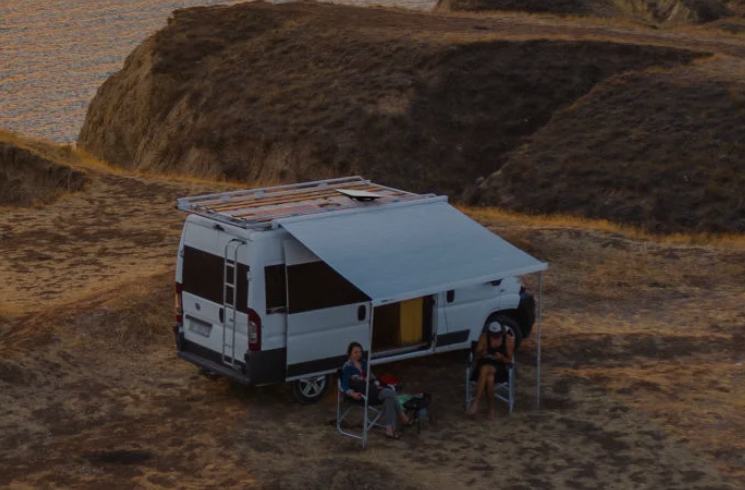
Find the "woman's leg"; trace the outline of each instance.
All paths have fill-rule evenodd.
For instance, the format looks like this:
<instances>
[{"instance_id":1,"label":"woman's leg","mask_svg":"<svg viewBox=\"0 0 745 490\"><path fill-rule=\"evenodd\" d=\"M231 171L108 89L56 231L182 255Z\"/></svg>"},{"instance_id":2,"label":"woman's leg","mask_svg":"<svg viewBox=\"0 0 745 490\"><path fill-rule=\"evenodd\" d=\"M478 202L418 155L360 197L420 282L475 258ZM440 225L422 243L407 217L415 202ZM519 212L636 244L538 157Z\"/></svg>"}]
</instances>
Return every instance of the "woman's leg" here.
<instances>
[{"instance_id":1,"label":"woman's leg","mask_svg":"<svg viewBox=\"0 0 745 490\"><path fill-rule=\"evenodd\" d=\"M401 408L397 396L394 391L388 388L383 388L378 392L378 396L381 401L383 401L383 414L386 421L386 432L391 436L395 430L398 415L401 413Z\"/></svg>"},{"instance_id":2,"label":"woman's leg","mask_svg":"<svg viewBox=\"0 0 745 490\"><path fill-rule=\"evenodd\" d=\"M395 409L397 414L401 419L404 424L409 424L409 418L401 406L398 398L398 394L393 389L389 388L385 388L380 392L384 391L389 392L385 396L393 399L395 402L393 405Z\"/></svg>"},{"instance_id":3,"label":"woman's leg","mask_svg":"<svg viewBox=\"0 0 745 490\"><path fill-rule=\"evenodd\" d=\"M493 377L495 370L494 366L485 363L480 366L479 375L477 382L477 392L471 406L466 413L475 414L478 409L478 405L482 396L487 389L488 380L490 375Z\"/></svg>"}]
</instances>

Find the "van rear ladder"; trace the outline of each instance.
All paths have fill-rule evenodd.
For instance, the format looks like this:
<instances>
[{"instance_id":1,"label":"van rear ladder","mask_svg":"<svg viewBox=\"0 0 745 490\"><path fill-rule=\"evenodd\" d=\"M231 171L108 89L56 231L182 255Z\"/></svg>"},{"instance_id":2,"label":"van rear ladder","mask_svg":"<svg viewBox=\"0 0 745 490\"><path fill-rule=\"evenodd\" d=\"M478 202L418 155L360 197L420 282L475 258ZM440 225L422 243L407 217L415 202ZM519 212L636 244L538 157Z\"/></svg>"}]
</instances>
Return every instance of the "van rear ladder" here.
<instances>
[{"instance_id":1,"label":"van rear ladder","mask_svg":"<svg viewBox=\"0 0 745 490\"><path fill-rule=\"evenodd\" d=\"M236 306L238 290L237 286L238 282L238 251L240 247L246 244L245 241L238 239L232 239L225 244L224 255L223 292L223 307L224 313L221 317L223 329L222 352L222 362L228 366L235 367L235 347L237 310ZM226 332L229 326L231 330L230 335Z\"/></svg>"}]
</instances>

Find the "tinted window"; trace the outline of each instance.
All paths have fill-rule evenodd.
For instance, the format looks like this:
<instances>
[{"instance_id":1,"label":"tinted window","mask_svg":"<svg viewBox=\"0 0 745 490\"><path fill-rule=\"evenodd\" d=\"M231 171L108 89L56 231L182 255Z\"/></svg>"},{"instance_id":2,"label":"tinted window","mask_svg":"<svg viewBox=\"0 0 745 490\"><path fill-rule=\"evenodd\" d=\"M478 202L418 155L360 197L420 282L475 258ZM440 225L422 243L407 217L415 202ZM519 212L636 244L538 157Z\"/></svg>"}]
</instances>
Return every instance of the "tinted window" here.
<instances>
[{"instance_id":1,"label":"tinted window","mask_svg":"<svg viewBox=\"0 0 745 490\"><path fill-rule=\"evenodd\" d=\"M223 257L215 255L190 247L184 246L182 290L218 304L223 304L223 277L224 261ZM236 307L239 311L247 312L247 298L248 294L247 273L249 269L247 265L238 263L238 299ZM228 304L232 303L232 288L228 286L227 295ZM232 281L232 274L227 278Z\"/></svg>"},{"instance_id":2,"label":"tinted window","mask_svg":"<svg viewBox=\"0 0 745 490\"><path fill-rule=\"evenodd\" d=\"M281 264L265 267L265 282L266 308L267 314L286 310L286 295L285 272L285 264Z\"/></svg>"},{"instance_id":3,"label":"tinted window","mask_svg":"<svg viewBox=\"0 0 745 490\"><path fill-rule=\"evenodd\" d=\"M287 267L289 296L289 313L295 313L369 301L369 299L365 294L322 261Z\"/></svg>"}]
</instances>

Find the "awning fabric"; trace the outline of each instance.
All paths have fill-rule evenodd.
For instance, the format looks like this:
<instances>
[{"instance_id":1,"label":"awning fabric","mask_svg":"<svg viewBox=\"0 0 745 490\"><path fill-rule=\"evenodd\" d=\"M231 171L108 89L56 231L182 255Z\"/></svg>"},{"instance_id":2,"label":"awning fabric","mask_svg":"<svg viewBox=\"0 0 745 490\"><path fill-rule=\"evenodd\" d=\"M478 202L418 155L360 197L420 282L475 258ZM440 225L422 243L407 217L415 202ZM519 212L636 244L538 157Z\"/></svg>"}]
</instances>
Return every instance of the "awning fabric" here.
<instances>
[{"instance_id":1,"label":"awning fabric","mask_svg":"<svg viewBox=\"0 0 745 490\"><path fill-rule=\"evenodd\" d=\"M278 224L285 229L331 267L370 297L374 305L405 300L439 292L498 279L546 270L546 265L505 241L442 200L421 203L409 203L395 207L389 206L352 213L332 213L280 220Z\"/></svg>"}]
</instances>

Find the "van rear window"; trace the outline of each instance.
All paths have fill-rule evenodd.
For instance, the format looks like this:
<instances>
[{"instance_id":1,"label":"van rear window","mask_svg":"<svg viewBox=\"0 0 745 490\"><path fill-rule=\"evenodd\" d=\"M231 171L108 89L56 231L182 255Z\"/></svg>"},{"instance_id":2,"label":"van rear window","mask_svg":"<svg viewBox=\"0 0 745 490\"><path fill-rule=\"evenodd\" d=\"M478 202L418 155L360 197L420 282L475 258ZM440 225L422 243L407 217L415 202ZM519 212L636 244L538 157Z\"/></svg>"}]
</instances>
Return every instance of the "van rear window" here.
<instances>
[{"instance_id":1,"label":"van rear window","mask_svg":"<svg viewBox=\"0 0 745 490\"><path fill-rule=\"evenodd\" d=\"M368 297L356 287L324 262L313 262L288 267L289 313L297 313L331 307L370 301Z\"/></svg>"},{"instance_id":2,"label":"van rear window","mask_svg":"<svg viewBox=\"0 0 745 490\"><path fill-rule=\"evenodd\" d=\"M183 260L182 281L183 291L213 302L219 304L223 304L223 291L224 257L208 253L185 245ZM238 294L236 307L238 311L247 312L248 283L247 279L248 265L238 263L238 280L237 284ZM227 303L232 304L233 287L227 287ZM227 279L232 282L232 275Z\"/></svg>"},{"instance_id":3,"label":"van rear window","mask_svg":"<svg viewBox=\"0 0 745 490\"><path fill-rule=\"evenodd\" d=\"M266 313L275 313L285 311L286 307L286 301L285 264L279 264L265 267L265 282L266 304Z\"/></svg>"}]
</instances>

